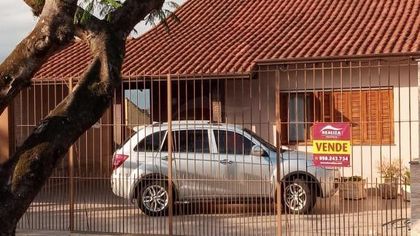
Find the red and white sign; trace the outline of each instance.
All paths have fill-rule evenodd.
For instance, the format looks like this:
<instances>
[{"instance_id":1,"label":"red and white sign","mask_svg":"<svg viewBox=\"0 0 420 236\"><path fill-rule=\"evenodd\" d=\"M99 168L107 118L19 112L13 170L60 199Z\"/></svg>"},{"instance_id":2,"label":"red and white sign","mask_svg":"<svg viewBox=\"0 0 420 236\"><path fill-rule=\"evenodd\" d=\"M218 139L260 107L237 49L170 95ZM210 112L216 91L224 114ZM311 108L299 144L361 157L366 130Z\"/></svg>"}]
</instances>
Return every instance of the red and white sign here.
<instances>
[{"instance_id":1,"label":"red and white sign","mask_svg":"<svg viewBox=\"0 0 420 236\"><path fill-rule=\"evenodd\" d=\"M350 167L351 147L351 127L350 123L315 123L313 127L313 162L315 166L334 167Z\"/></svg>"}]
</instances>

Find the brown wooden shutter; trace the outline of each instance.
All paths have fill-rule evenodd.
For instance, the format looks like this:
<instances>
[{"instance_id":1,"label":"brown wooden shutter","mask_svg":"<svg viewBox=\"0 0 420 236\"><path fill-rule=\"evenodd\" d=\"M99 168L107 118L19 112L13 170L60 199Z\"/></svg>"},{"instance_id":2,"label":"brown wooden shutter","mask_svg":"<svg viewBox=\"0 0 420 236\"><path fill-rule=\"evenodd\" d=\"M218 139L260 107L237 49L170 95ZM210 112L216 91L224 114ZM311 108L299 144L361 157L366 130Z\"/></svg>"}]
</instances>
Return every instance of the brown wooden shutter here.
<instances>
[{"instance_id":1,"label":"brown wooden shutter","mask_svg":"<svg viewBox=\"0 0 420 236\"><path fill-rule=\"evenodd\" d=\"M364 135L363 144L391 144L394 142L393 137L393 102L392 89L386 89L384 90L376 90L364 91L364 99L366 100L366 104L364 108L365 116L365 120L366 124L364 128Z\"/></svg>"},{"instance_id":2,"label":"brown wooden shutter","mask_svg":"<svg viewBox=\"0 0 420 236\"><path fill-rule=\"evenodd\" d=\"M352 139L353 143L357 144L361 144L363 141L363 132L365 124L363 122L364 118L362 113L363 111L364 103L364 99L362 99L362 92L360 91L353 91L349 92L349 118L352 124Z\"/></svg>"},{"instance_id":3,"label":"brown wooden shutter","mask_svg":"<svg viewBox=\"0 0 420 236\"><path fill-rule=\"evenodd\" d=\"M315 97L313 92L307 92L306 94L305 107L305 119L306 117L305 132L306 138L305 142L311 142L312 139L313 141L313 126L315 118L314 107L314 103Z\"/></svg>"},{"instance_id":4,"label":"brown wooden shutter","mask_svg":"<svg viewBox=\"0 0 420 236\"><path fill-rule=\"evenodd\" d=\"M363 92L359 91L338 91L333 93L333 103L334 113L333 122L350 122L352 127L352 139L353 143L358 144L362 143L363 131L363 127L365 126L363 121L364 119L363 115L364 99L362 99Z\"/></svg>"},{"instance_id":5,"label":"brown wooden shutter","mask_svg":"<svg viewBox=\"0 0 420 236\"><path fill-rule=\"evenodd\" d=\"M313 110L314 122L321 122L322 120L322 115L321 111L322 107L322 99L319 97L321 96L320 92L314 92L313 95L313 103L312 108Z\"/></svg>"},{"instance_id":6,"label":"brown wooden shutter","mask_svg":"<svg viewBox=\"0 0 420 236\"><path fill-rule=\"evenodd\" d=\"M321 94L322 100L321 100L323 105L321 109L322 119L323 122L332 122L333 120L333 110L332 97L332 93L330 92L322 92Z\"/></svg>"},{"instance_id":7,"label":"brown wooden shutter","mask_svg":"<svg viewBox=\"0 0 420 236\"><path fill-rule=\"evenodd\" d=\"M338 91L333 93L333 109L334 107L333 120L335 122L350 122L349 101L349 92L342 91Z\"/></svg>"},{"instance_id":8,"label":"brown wooden shutter","mask_svg":"<svg viewBox=\"0 0 420 236\"><path fill-rule=\"evenodd\" d=\"M360 91L341 91L333 93L334 122L351 122L352 126L352 139L354 144L364 144L369 145L386 144L390 144L394 142L393 127L393 100L392 89L381 90L377 89L370 89L372 90Z\"/></svg>"},{"instance_id":9,"label":"brown wooden shutter","mask_svg":"<svg viewBox=\"0 0 420 236\"><path fill-rule=\"evenodd\" d=\"M365 116L364 120L363 141L364 144L376 144L380 143L380 120L379 116L380 106L380 101L379 99L380 91L376 90L372 90L370 91L364 91L361 98L365 100L365 105L364 110Z\"/></svg>"},{"instance_id":10,"label":"brown wooden shutter","mask_svg":"<svg viewBox=\"0 0 420 236\"><path fill-rule=\"evenodd\" d=\"M380 108L379 113L379 130L380 144L393 144L394 142L394 129L393 98L393 93L392 89L388 89L386 90L382 90L380 91L378 96Z\"/></svg>"}]
</instances>

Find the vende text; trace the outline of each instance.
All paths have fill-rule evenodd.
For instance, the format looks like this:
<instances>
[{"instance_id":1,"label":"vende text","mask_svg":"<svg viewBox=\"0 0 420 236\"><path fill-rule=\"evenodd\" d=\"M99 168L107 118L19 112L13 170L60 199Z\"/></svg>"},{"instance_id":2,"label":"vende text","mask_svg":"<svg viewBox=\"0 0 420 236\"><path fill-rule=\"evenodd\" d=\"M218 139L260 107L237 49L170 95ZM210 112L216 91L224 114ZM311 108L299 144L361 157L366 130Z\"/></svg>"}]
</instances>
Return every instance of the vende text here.
<instances>
[{"instance_id":1,"label":"vende text","mask_svg":"<svg viewBox=\"0 0 420 236\"><path fill-rule=\"evenodd\" d=\"M348 141L340 141L320 140L315 140L313 144L314 150L313 152L319 154L349 154L351 153L351 149L350 142Z\"/></svg>"}]
</instances>

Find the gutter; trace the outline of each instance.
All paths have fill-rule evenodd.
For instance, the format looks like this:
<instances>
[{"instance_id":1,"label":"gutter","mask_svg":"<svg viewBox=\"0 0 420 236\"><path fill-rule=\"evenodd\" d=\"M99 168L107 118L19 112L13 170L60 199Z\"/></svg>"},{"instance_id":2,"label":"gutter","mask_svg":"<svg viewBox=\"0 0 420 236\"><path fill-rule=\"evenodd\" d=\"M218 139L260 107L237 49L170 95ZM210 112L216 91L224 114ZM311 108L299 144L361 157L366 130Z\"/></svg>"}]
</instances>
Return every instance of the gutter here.
<instances>
[{"instance_id":1,"label":"gutter","mask_svg":"<svg viewBox=\"0 0 420 236\"><path fill-rule=\"evenodd\" d=\"M146 81L150 80L157 81L167 81L168 74L174 81L181 80L210 80L233 79L250 79L250 72L245 71L241 73L232 73L206 74L201 73L193 74L169 74L163 73L160 75L146 74L140 75L142 74L129 76L122 75L122 83L127 82L140 82L144 80ZM73 77L63 78L58 79L51 77L41 77L33 79L32 82L34 84L40 84L44 85L62 83L66 83L70 78L77 82L80 78L80 76Z\"/></svg>"},{"instance_id":2,"label":"gutter","mask_svg":"<svg viewBox=\"0 0 420 236\"><path fill-rule=\"evenodd\" d=\"M420 59L420 52L414 52L410 53L390 53L378 54L358 55L328 56L310 57L306 57L275 59L264 59L256 60L255 65L254 63L253 70L257 66L266 65L283 64L300 63L304 63L308 62L310 63L323 62L338 61L343 62L354 61L364 59L386 59L399 58L408 59L406 58L415 59Z\"/></svg>"},{"instance_id":3,"label":"gutter","mask_svg":"<svg viewBox=\"0 0 420 236\"><path fill-rule=\"evenodd\" d=\"M124 76L123 74L122 78L123 82L129 81L131 80L148 79L152 79L155 81L164 80L166 81L168 76L169 76L174 80L196 80L198 79L203 80L207 80L218 79L216 80L225 79L248 79L250 75L248 70L243 72L233 73L218 73L208 74L204 73L190 74L181 74L163 73L160 75L154 75L152 74L146 75Z\"/></svg>"}]
</instances>

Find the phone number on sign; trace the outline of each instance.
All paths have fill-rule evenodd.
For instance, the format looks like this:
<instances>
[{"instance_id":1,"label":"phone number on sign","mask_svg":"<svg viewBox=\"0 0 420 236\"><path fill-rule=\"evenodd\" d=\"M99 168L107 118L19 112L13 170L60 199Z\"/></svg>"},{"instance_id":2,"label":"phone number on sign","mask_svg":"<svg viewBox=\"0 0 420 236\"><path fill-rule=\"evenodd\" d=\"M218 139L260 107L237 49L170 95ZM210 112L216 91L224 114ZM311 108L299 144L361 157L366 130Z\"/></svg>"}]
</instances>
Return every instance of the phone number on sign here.
<instances>
[{"instance_id":1,"label":"phone number on sign","mask_svg":"<svg viewBox=\"0 0 420 236\"><path fill-rule=\"evenodd\" d=\"M323 161L349 161L349 156L320 156L319 155L318 160Z\"/></svg>"}]
</instances>

